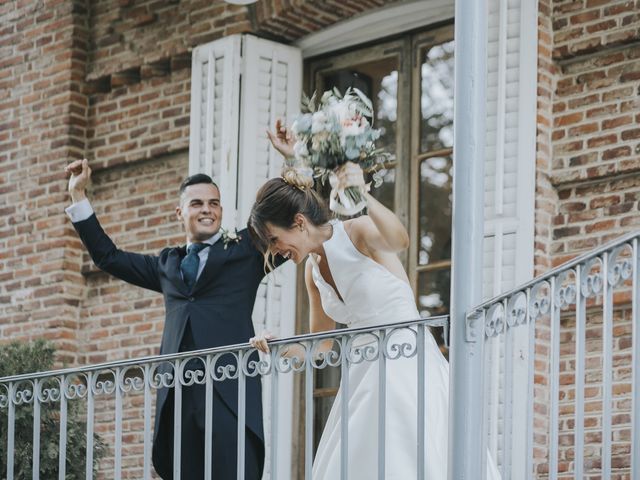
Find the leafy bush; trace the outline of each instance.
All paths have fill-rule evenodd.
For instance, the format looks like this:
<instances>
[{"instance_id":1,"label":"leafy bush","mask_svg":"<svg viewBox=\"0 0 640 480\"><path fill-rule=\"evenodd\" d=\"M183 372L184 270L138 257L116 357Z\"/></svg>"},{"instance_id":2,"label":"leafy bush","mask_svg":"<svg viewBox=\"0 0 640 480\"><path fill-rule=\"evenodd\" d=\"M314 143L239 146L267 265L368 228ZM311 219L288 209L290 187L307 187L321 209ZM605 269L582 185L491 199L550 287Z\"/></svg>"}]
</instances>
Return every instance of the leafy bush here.
<instances>
[{"instance_id":1,"label":"leafy bush","mask_svg":"<svg viewBox=\"0 0 640 480\"><path fill-rule=\"evenodd\" d=\"M14 342L0 347L0 377L53 370L55 355L55 348L51 343L41 340L30 343ZM84 402L80 400L68 400L67 406L66 480L85 479L86 423L83 417ZM41 403L40 440L40 479L58 479L60 416L60 402L53 402ZM32 479L33 443L33 402L15 406L14 464L14 479L19 480ZM7 478L8 408L0 408L0 478ZM105 446L98 436L94 434L94 471L96 471L99 459L104 455ZM57 382L45 383L45 387L60 387ZM6 395L6 389L0 386L0 394ZM21 383L22 388L29 384Z\"/></svg>"}]
</instances>

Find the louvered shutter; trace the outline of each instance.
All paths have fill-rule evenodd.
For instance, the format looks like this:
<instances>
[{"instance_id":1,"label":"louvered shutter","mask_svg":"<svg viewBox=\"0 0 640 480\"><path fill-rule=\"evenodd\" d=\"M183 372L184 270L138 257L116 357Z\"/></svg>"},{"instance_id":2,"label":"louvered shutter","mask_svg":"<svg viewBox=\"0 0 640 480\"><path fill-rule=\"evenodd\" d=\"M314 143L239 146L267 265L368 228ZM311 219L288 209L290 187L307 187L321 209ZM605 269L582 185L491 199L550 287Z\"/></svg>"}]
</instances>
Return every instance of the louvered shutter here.
<instances>
[{"instance_id":1,"label":"louvered shutter","mask_svg":"<svg viewBox=\"0 0 640 480\"><path fill-rule=\"evenodd\" d=\"M240 83L240 65L241 37L231 36L198 47L193 51L192 58L191 113L190 129L189 174L205 173L211 176L220 188L221 202L223 209L223 225L228 227L236 225L236 200L238 152L238 131Z\"/></svg>"},{"instance_id":2,"label":"louvered shutter","mask_svg":"<svg viewBox=\"0 0 640 480\"><path fill-rule=\"evenodd\" d=\"M485 173L485 228L483 252L483 297L487 299L504 292L533 277L533 221L535 185L536 32L536 14L535 3L528 0L490 0L488 20L487 76L487 119ZM513 355L507 360L513 367L513 383L509 393L505 391L505 350L504 336L491 341L489 349L492 378L489 384L489 448L501 466L504 461L504 448L510 449L512 462L504 468L516 478L523 475L526 449L524 441L526 413L522 408L526 406L527 352L526 329L519 329L512 337ZM505 438L504 407L508 401L513 421Z\"/></svg>"},{"instance_id":3,"label":"louvered shutter","mask_svg":"<svg viewBox=\"0 0 640 480\"><path fill-rule=\"evenodd\" d=\"M192 74L191 129L189 167L190 174L203 172L212 176L220 188L222 204L224 208L223 225L229 228L245 228L257 189L268 179L279 175L282 163L282 157L270 147L266 134L267 128L273 128L276 119L281 118L289 125L299 110L301 94L302 57L299 49L245 35L233 35L196 48L193 53ZM268 330L280 338L295 335L296 266L289 262L275 272L268 275L259 287L253 313L254 326L257 332ZM278 479L290 479L292 425L293 379L291 375L284 375L278 381ZM268 440L271 432L271 382L268 376L263 385L263 395L265 434ZM267 453L264 478L272 478L271 458Z\"/></svg>"},{"instance_id":4,"label":"louvered shutter","mask_svg":"<svg viewBox=\"0 0 640 480\"><path fill-rule=\"evenodd\" d=\"M299 112L302 89L302 56L299 49L247 35L243 37L242 79L238 197L238 217L239 225L245 226L258 189L269 179L280 175L283 157L271 147L266 135L266 129L273 129L278 117L289 126ZM291 261L287 263L268 275L259 287L253 316L256 332L265 329L280 337L293 336L295 331L296 267ZM290 477L293 398L293 379L290 374L279 379L278 388L278 458L277 479L285 479ZM271 381L263 382L265 412L271 411ZM265 413L265 429L268 434L271 430L271 415ZM273 468L268 458L264 470L269 474Z\"/></svg>"}]
</instances>

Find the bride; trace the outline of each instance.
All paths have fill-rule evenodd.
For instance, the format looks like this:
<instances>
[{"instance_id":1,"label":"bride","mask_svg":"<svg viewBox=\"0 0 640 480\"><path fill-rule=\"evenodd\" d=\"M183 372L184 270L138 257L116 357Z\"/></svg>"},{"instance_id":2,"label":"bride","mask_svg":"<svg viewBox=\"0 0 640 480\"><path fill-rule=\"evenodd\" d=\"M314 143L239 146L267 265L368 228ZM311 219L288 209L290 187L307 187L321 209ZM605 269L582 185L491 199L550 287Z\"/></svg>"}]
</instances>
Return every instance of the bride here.
<instances>
[{"instance_id":1,"label":"bride","mask_svg":"<svg viewBox=\"0 0 640 480\"><path fill-rule=\"evenodd\" d=\"M292 169L285 169L283 177L269 180L259 191L250 216L249 225L268 266L273 255L279 254L299 264L305 260L305 281L309 299L311 333L332 330L340 323L351 328L381 326L391 323L420 319L413 292L397 253L409 247L409 238L406 230L395 214L367 193L367 215L344 221L330 220L324 201L312 190L313 180ZM386 377L385 480L409 480L418 478L418 411L417 356L386 361ZM348 473L351 480L369 480L378 477L376 456L378 447L378 362L366 361L349 366L348 423ZM427 328L425 347L425 414L426 460L425 479L446 480L447 472L449 367ZM339 390L322 434L313 465L313 480L334 480L340 477L341 412L342 394ZM348 163L337 172L339 187L356 186L365 187L362 171L355 163ZM278 135L269 134L275 147L285 155L290 154L288 132L278 124ZM274 338L266 332L250 340L252 345L263 352L268 352L268 341ZM400 330L399 342L415 343L415 332ZM500 478L493 463L489 461L487 479ZM322 347L327 351L331 346L330 340ZM301 355L292 349L287 355Z\"/></svg>"}]
</instances>

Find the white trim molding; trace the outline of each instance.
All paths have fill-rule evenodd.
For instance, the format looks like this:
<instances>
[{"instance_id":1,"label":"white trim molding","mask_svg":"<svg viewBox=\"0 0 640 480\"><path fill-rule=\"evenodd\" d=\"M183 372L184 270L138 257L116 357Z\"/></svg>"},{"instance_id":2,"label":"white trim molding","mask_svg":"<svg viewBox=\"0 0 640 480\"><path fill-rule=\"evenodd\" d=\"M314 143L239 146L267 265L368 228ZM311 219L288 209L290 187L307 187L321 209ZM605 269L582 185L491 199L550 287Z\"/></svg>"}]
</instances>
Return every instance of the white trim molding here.
<instances>
[{"instance_id":1,"label":"white trim molding","mask_svg":"<svg viewBox=\"0 0 640 480\"><path fill-rule=\"evenodd\" d=\"M354 17L338 23L330 27L304 37L293 44L301 49L303 57L307 58L392 36L454 18L454 0L404 0L387 7L383 7Z\"/></svg>"}]
</instances>

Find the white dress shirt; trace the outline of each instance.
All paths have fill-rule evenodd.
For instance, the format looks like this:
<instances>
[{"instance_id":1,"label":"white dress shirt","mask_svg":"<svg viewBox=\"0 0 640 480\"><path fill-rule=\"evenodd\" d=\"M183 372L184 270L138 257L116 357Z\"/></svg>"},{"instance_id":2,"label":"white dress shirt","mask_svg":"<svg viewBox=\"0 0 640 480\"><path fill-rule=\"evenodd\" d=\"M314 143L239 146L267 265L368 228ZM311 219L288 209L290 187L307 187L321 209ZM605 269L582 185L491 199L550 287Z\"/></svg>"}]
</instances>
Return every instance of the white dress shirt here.
<instances>
[{"instance_id":1,"label":"white dress shirt","mask_svg":"<svg viewBox=\"0 0 640 480\"><path fill-rule=\"evenodd\" d=\"M94 211L89 201L87 198L73 204L65 209L65 211L73 223L76 223L88 219L94 212ZM200 259L197 278L201 275L206 263L210 249L205 246L198 254ZM215 244L220 238L222 234L219 230L216 234L203 242L209 245ZM190 244L192 242L187 242L187 249Z\"/></svg>"}]
</instances>

